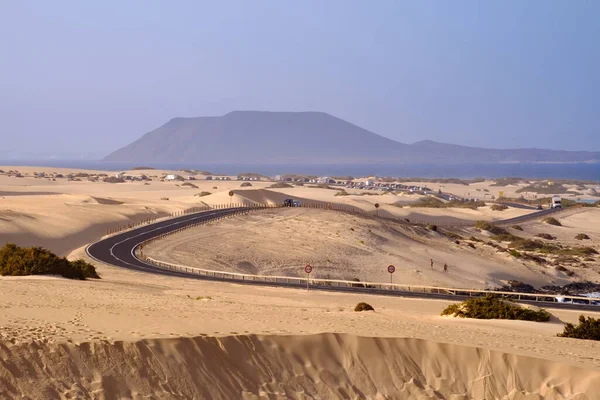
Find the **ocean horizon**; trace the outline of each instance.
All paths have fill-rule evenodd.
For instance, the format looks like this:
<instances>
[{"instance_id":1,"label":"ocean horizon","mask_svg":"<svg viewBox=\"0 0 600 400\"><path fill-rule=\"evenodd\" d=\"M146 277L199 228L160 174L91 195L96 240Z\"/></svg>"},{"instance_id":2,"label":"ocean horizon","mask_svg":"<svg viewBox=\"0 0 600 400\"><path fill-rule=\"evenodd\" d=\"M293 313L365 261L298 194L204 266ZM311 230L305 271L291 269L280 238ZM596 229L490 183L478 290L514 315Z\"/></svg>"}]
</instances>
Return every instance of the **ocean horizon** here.
<instances>
[{"instance_id":1,"label":"ocean horizon","mask_svg":"<svg viewBox=\"0 0 600 400\"><path fill-rule=\"evenodd\" d=\"M372 176L408 178L452 178L463 179L484 178L491 179L505 177L518 177L530 179L569 179L586 180L600 182L600 163L505 163L483 164L330 164L214 164L192 163L134 163L112 162L97 160L0 160L0 165L11 166L32 166L117 171L129 170L135 167L143 166L158 169L179 170L183 169L209 171L216 175L235 175L241 173L253 172L267 176L271 176L287 174L297 174L327 176L351 176L355 177Z\"/></svg>"}]
</instances>

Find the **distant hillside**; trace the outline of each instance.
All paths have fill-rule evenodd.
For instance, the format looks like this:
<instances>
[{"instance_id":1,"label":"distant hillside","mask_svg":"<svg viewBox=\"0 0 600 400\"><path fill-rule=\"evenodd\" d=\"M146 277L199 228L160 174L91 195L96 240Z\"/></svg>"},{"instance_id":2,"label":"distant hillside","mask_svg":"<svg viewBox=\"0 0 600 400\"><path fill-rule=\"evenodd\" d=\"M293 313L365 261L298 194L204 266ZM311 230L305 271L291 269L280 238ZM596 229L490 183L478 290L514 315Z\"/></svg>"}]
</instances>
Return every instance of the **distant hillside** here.
<instances>
[{"instance_id":1,"label":"distant hillside","mask_svg":"<svg viewBox=\"0 0 600 400\"><path fill-rule=\"evenodd\" d=\"M484 149L425 141L410 145L397 142L374 133L325 113L317 112L270 112L236 111L219 117L175 118L158 128L146 134L136 141L108 155L104 160L121 162L192 163L279 164L290 163L314 164L347 163L444 163L533 162L576 162L600 160L600 152L576 152L533 149L504 150Z\"/></svg>"}]
</instances>

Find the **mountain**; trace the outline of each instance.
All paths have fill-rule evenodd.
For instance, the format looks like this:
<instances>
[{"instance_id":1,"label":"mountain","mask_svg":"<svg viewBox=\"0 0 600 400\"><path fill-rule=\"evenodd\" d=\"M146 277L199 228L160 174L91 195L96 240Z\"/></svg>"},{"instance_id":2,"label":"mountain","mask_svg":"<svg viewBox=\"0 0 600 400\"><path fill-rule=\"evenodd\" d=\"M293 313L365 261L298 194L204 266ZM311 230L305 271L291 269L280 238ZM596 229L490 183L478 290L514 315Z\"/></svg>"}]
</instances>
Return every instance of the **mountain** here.
<instances>
[{"instance_id":1,"label":"mountain","mask_svg":"<svg viewBox=\"0 0 600 400\"><path fill-rule=\"evenodd\" d=\"M549 162L579 162L600 160L600 152L568 151L558 151L538 149L521 149L507 150L485 149L426 141L409 144L394 141L322 112L271 112L235 111L218 117L174 118L162 126L146 134L134 142L108 155L105 161L172 163L289 164L294 163L308 164L389 163L418 163L422 164L439 163Z\"/></svg>"}]
</instances>

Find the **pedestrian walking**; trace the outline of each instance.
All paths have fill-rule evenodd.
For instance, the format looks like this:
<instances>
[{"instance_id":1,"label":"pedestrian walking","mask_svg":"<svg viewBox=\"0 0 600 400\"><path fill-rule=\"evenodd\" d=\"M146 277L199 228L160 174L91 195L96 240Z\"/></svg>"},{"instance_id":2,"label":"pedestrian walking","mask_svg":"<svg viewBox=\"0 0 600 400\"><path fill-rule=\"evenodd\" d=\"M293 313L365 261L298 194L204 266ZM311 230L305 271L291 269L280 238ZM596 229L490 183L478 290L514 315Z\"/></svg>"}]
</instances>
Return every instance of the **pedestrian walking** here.
<instances>
[{"instance_id":1,"label":"pedestrian walking","mask_svg":"<svg viewBox=\"0 0 600 400\"><path fill-rule=\"evenodd\" d=\"M445 273L447 273L448 267L446 263L445 263L443 267L444 274Z\"/></svg>"},{"instance_id":2,"label":"pedestrian walking","mask_svg":"<svg viewBox=\"0 0 600 400\"><path fill-rule=\"evenodd\" d=\"M432 271L434 268L434 263L433 259L430 259L430 265Z\"/></svg>"}]
</instances>

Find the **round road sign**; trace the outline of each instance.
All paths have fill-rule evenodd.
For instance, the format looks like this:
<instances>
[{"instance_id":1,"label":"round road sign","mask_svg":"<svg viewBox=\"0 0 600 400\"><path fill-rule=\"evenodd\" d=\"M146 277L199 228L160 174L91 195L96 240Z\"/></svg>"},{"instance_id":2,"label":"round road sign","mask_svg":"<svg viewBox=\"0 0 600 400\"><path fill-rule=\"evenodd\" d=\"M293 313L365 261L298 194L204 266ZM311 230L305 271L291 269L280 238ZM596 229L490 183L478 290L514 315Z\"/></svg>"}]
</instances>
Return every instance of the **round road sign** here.
<instances>
[{"instance_id":1,"label":"round road sign","mask_svg":"<svg viewBox=\"0 0 600 400\"><path fill-rule=\"evenodd\" d=\"M395 271L395 266L391 265L390 264L387 268L388 272L391 274L393 274Z\"/></svg>"},{"instance_id":2,"label":"round road sign","mask_svg":"<svg viewBox=\"0 0 600 400\"><path fill-rule=\"evenodd\" d=\"M233 197L234 193L234 191L232 190L230 191L229 192L229 196L232 197Z\"/></svg>"},{"instance_id":3,"label":"round road sign","mask_svg":"<svg viewBox=\"0 0 600 400\"><path fill-rule=\"evenodd\" d=\"M307 265L306 265L304 269L307 274L310 274L311 273L313 268L311 267L313 266Z\"/></svg>"}]
</instances>

